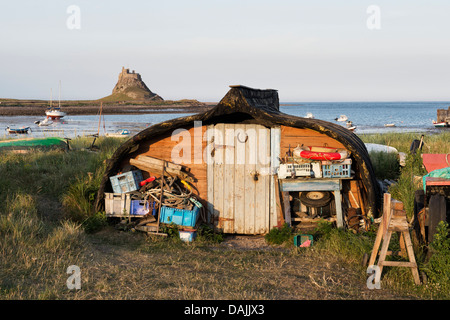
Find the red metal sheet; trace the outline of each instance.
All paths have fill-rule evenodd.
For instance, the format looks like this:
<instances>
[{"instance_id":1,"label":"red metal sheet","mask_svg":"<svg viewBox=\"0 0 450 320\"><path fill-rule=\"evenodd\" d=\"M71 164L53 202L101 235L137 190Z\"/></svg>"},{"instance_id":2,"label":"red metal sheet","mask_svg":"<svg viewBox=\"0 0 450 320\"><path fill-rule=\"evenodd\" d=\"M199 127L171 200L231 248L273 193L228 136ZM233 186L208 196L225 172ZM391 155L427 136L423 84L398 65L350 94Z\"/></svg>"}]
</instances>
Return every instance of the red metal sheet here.
<instances>
[{"instance_id":1,"label":"red metal sheet","mask_svg":"<svg viewBox=\"0 0 450 320\"><path fill-rule=\"evenodd\" d=\"M425 179L427 187L428 186L450 186L450 181L449 179L434 177L426 177Z\"/></svg>"},{"instance_id":2,"label":"red metal sheet","mask_svg":"<svg viewBox=\"0 0 450 320\"><path fill-rule=\"evenodd\" d=\"M423 163L428 173L435 170L445 168L450 166L450 154L422 154Z\"/></svg>"}]
</instances>

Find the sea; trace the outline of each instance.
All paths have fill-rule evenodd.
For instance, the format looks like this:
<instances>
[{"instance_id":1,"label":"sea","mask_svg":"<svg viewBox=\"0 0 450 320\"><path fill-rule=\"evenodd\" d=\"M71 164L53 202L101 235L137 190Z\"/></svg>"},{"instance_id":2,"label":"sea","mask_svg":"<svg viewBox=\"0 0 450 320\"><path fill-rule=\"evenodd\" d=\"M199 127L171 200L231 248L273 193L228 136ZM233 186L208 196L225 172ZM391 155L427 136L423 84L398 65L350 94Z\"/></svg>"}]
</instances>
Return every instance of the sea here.
<instances>
[{"instance_id":1,"label":"sea","mask_svg":"<svg viewBox=\"0 0 450 320\"><path fill-rule=\"evenodd\" d=\"M449 128L434 128L432 121L436 119L438 109L446 109L450 106L450 102L415 102L285 102L280 103L280 112L305 118L309 112L315 118L339 124L346 127L346 122L339 122L335 120L344 114L356 128L354 134L369 134L376 133L399 132L436 133ZM147 113L137 114L102 115L101 119L98 115L68 115L58 121L54 121L51 126L40 127L34 122L44 120L45 116L8 116L0 117L0 128L5 128L4 133L0 132L0 138L24 138L24 135L11 135L6 132L6 127L17 128L30 127L31 131L26 137L58 136L68 138L74 138L78 136L89 136L95 134L103 135L107 133L112 133L120 129L129 129L133 135L154 124L168 120L189 115L191 113Z\"/></svg>"}]
</instances>

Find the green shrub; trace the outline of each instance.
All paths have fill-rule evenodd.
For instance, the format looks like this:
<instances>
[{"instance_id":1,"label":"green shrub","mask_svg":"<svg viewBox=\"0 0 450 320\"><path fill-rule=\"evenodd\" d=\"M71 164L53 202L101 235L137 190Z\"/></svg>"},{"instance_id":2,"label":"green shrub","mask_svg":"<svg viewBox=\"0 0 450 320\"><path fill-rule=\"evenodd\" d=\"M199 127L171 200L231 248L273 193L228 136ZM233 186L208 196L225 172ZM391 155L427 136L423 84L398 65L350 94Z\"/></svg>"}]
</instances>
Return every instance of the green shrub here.
<instances>
[{"instance_id":1,"label":"green shrub","mask_svg":"<svg viewBox=\"0 0 450 320\"><path fill-rule=\"evenodd\" d=\"M81 222L93 215L93 205L95 201L103 171L102 167L96 171L95 176L89 173L85 176L80 176L69 186L67 191L62 198L62 203L67 217L76 222Z\"/></svg>"},{"instance_id":2,"label":"green shrub","mask_svg":"<svg viewBox=\"0 0 450 320\"><path fill-rule=\"evenodd\" d=\"M430 288L434 291L434 295L443 298L450 298L450 240L448 227L449 227L448 223L442 220L438 225L437 230L432 241L429 246L431 253L431 257L425 265L423 269L427 276Z\"/></svg>"},{"instance_id":3,"label":"green shrub","mask_svg":"<svg viewBox=\"0 0 450 320\"><path fill-rule=\"evenodd\" d=\"M410 219L413 215L414 205L415 191L422 187L421 185L414 182L414 176L421 176L426 173L422 166L422 162L421 153L417 152L416 154L408 154L406 160L406 164L401 170L400 176L397 183L392 185L389 190L393 198L403 202L406 213Z\"/></svg>"},{"instance_id":4,"label":"green shrub","mask_svg":"<svg viewBox=\"0 0 450 320\"><path fill-rule=\"evenodd\" d=\"M171 224L164 224L160 225L160 229L162 233L166 233L168 236L168 238L179 238L179 226L173 223L169 223Z\"/></svg>"},{"instance_id":5,"label":"green shrub","mask_svg":"<svg viewBox=\"0 0 450 320\"><path fill-rule=\"evenodd\" d=\"M379 152L370 152L369 154L373 167L376 178L383 180L385 179L394 180L398 178L400 173L400 167L398 159L397 154L393 153Z\"/></svg>"},{"instance_id":6,"label":"green shrub","mask_svg":"<svg viewBox=\"0 0 450 320\"><path fill-rule=\"evenodd\" d=\"M83 221L82 225L86 233L94 233L98 231L107 225L107 220L105 212L98 212L93 215L88 217Z\"/></svg>"},{"instance_id":7,"label":"green shrub","mask_svg":"<svg viewBox=\"0 0 450 320\"><path fill-rule=\"evenodd\" d=\"M373 232L360 233L356 234L351 231L334 227L332 223L324 221L319 224L314 231L313 235L315 240L314 245L315 250L331 255L346 263L356 264L361 262L362 257L366 253L370 253L373 247L374 236Z\"/></svg>"},{"instance_id":8,"label":"green shrub","mask_svg":"<svg viewBox=\"0 0 450 320\"><path fill-rule=\"evenodd\" d=\"M197 231L197 235L196 240L198 241L202 241L216 243L220 243L224 240L223 235L222 233L215 232L213 228L207 225L203 224L201 225L200 225Z\"/></svg>"},{"instance_id":9,"label":"green shrub","mask_svg":"<svg viewBox=\"0 0 450 320\"><path fill-rule=\"evenodd\" d=\"M286 223L284 225L280 227L276 227L270 230L265 236L265 240L270 244L282 244L290 239L292 235L292 230L290 226Z\"/></svg>"}]
</instances>

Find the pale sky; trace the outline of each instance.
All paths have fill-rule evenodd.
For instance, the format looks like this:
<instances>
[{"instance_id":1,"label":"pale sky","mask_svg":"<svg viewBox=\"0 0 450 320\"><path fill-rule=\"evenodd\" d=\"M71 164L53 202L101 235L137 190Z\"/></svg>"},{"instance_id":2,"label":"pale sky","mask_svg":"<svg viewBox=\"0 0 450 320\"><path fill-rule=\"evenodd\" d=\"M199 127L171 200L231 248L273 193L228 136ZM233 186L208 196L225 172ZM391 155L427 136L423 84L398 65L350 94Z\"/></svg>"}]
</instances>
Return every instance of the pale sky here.
<instances>
[{"instance_id":1,"label":"pale sky","mask_svg":"<svg viewBox=\"0 0 450 320\"><path fill-rule=\"evenodd\" d=\"M123 66L140 73L147 86L166 100L195 99L202 101L219 101L229 89L229 85L239 84L262 89L277 89L281 102L309 101L450 101L450 0L400 0L396 1L362 0L289 0L178 0L151 1L83 0L57 0L23 1L1 1L0 8L0 97L49 99L51 88L55 99L60 79L62 84L61 99L95 99L110 95ZM367 22L373 15L366 10L371 4L380 8L379 29L368 29ZM67 21L75 21L67 10L73 4L80 9L80 29L68 29Z\"/></svg>"}]
</instances>

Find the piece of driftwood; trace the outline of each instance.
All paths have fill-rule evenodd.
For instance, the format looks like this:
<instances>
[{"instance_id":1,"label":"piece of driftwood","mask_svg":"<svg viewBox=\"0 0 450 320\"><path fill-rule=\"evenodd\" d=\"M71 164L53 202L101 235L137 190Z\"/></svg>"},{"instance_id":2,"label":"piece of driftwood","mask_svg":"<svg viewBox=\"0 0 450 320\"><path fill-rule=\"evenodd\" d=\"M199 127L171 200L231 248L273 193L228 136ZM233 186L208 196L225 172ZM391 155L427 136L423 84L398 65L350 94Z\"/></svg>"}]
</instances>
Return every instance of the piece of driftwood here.
<instances>
[{"instance_id":1,"label":"piece of driftwood","mask_svg":"<svg viewBox=\"0 0 450 320\"><path fill-rule=\"evenodd\" d=\"M278 177L274 175L275 196L276 202L276 208L278 224L281 226L285 223L286 220L285 219L283 213L283 208L281 203L280 194L279 184Z\"/></svg>"},{"instance_id":2,"label":"piece of driftwood","mask_svg":"<svg viewBox=\"0 0 450 320\"><path fill-rule=\"evenodd\" d=\"M130 164L142 170L153 173L157 172L161 169L161 165L157 165L140 159L130 159ZM190 182L194 181L193 180L187 173L173 168L167 167L165 169L168 174L176 176L183 180Z\"/></svg>"},{"instance_id":3,"label":"piece of driftwood","mask_svg":"<svg viewBox=\"0 0 450 320\"><path fill-rule=\"evenodd\" d=\"M153 157L145 155L138 155L135 159L140 160L157 166L160 167L164 165L168 168L176 170L189 172L190 170L191 169L182 165L171 162Z\"/></svg>"},{"instance_id":4,"label":"piece of driftwood","mask_svg":"<svg viewBox=\"0 0 450 320\"><path fill-rule=\"evenodd\" d=\"M282 194L282 196L284 212L284 218L286 223L291 226L291 213L289 197L289 192L284 191L280 193Z\"/></svg>"},{"instance_id":5,"label":"piece of driftwood","mask_svg":"<svg viewBox=\"0 0 450 320\"><path fill-rule=\"evenodd\" d=\"M154 224L150 224L148 225L140 226L136 226L135 229L136 230L140 231L145 232L148 234L152 234L162 236L169 236L165 233L158 232L158 227Z\"/></svg>"},{"instance_id":6,"label":"piece of driftwood","mask_svg":"<svg viewBox=\"0 0 450 320\"><path fill-rule=\"evenodd\" d=\"M150 214L145 217L141 219L137 225L138 226L140 226L145 225L149 223L156 222L156 218L152 215Z\"/></svg>"}]
</instances>

